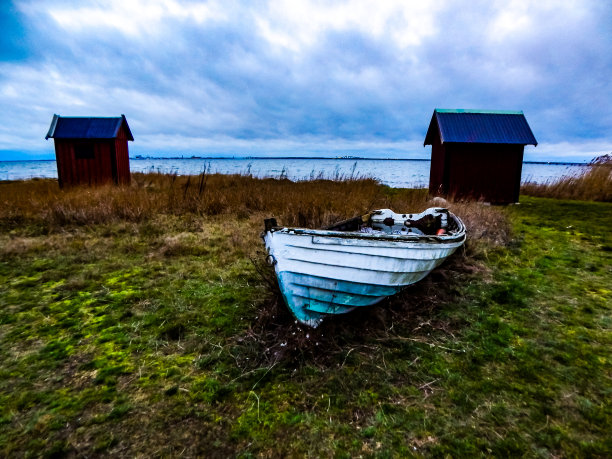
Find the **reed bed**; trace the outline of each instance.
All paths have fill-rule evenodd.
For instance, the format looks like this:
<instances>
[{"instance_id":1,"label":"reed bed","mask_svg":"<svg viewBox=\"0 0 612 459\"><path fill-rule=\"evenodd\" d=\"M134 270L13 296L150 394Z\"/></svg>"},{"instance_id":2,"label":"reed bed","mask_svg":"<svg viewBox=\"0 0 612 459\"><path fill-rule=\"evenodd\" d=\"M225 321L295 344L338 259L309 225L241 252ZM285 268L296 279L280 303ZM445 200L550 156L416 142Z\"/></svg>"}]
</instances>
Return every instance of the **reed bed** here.
<instances>
[{"instance_id":1,"label":"reed bed","mask_svg":"<svg viewBox=\"0 0 612 459\"><path fill-rule=\"evenodd\" d=\"M112 186L59 188L56 181L51 179L38 179L0 183L0 228L12 230L35 227L45 233L54 233L70 226L82 226L122 222L139 223L156 220L165 215L198 219L216 216L229 220L274 217L283 225L318 228L379 208L387 208L403 212L419 212L431 206L440 205L431 201L426 189L394 189L381 185L373 179L350 176L292 182L288 179L254 178L249 175L232 175L210 174L205 172L197 176L183 176L155 173L132 175L132 185L125 187ZM501 210L476 203L445 203L466 221L472 237L503 244L507 237L507 225Z\"/></svg>"},{"instance_id":2,"label":"reed bed","mask_svg":"<svg viewBox=\"0 0 612 459\"><path fill-rule=\"evenodd\" d=\"M420 205L428 199L424 191L389 193L373 179L360 179L318 180L294 182L286 179L259 179L246 175L202 174L198 176L181 176L154 173L148 174L135 173L130 187L103 186L99 187L77 187L60 190L56 181L47 179L7 182L1 182L0 219L4 225L14 225L24 221L43 223L54 226L94 224L121 221L139 222L163 214L209 216L231 214L243 218L253 213L264 212L281 220L283 224L302 226L320 226L332 223L338 219L365 212L373 207L390 206L400 204Z\"/></svg>"},{"instance_id":3,"label":"reed bed","mask_svg":"<svg viewBox=\"0 0 612 459\"><path fill-rule=\"evenodd\" d=\"M105 186L93 188L87 187L77 187L61 190L55 180L33 180L2 183L0 219L4 225L12 226L25 221L43 224L51 227L95 224L122 221L139 222L156 217L161 214L208 216L231 214L243 218L255 212L266 212L283 220L286 224L299 225L322 225L340 216L367 209L368 205L385 201L379 186L374 180L362 179L337 181L327 180L317 180L306 182L292 182L286 179L259 179L242 175L220 175L180 176L154 173L150 174L133 174L132 187Z\"/></svg>"},{"instance_id":4,"label":"reed bed","mask_svg":"<svg viewBox=\"0 0 612 459\"><path fill-rule=\"evenodd\" d=\"M590 201L612 202L612 153L594 158L584 170L574 175L566 176L556 180L541 184L530 182L524 183L521 188L521 192L526 195L559 199L566 199Z\"/></svg>"}]
</instances>

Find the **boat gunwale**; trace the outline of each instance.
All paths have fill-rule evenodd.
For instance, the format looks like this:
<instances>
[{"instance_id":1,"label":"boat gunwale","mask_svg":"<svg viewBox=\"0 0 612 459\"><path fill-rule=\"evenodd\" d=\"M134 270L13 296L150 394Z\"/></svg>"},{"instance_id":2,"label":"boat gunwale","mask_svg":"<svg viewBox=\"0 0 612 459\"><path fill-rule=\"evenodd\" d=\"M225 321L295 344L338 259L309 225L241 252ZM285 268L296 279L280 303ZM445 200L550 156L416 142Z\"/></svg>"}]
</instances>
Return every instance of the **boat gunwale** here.
<instances>
[{"instance_id":1,"label":"boat gunwale","mask_svg":"<svg viewBox=\"0 0 612 459\"><path fill-rule=\"evenodd\" d=\"M406 235L396 234L377 234L353 232L310 229L306 228L277 226L271 228L267 232L273 233L278 232L289 235L298 235L326 237L331 238L365 240L378 241L401 242L407 243L414 242L423 242L443 244L448 243L463 243L466 239L466 235L465 228L462 223L459 234L439 235L424 235L410 234Z\"/></svg>"}]
</instances>

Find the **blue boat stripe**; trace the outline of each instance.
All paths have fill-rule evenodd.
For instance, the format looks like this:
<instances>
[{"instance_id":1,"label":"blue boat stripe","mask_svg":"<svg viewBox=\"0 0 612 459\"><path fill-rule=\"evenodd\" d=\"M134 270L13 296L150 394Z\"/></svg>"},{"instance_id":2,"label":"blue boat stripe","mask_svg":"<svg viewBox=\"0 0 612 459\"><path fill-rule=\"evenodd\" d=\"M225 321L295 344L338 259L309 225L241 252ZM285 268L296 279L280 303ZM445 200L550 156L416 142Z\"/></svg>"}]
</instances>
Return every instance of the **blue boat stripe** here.
<instances>
[{"instance_id":1,"label":"blue boat stripe","mask_svg":"<svg viewBox=\"0 0 612 459\"><path fill-rule=\"evenodd\" d=\"M290 274L296 276L302 276L322 279L327 280L333 282L340 282L348 284L353 284L357 286L365 286L369 285L384 288L402 288L411 284L369 284L361 282L354 282L342 279L322 276L309 275L304 273L286 270L281 271L277 275L286 274ZM424 271L418 273L424 273Z\"/></svg>"},{"instance_id":2,"label":"blue boat stripe","mask_svg":"<svg viewBox=\"0 0 612 459\"><path fill-rule=\"evenodd\" d=\"M303 309L321 314L343 314L354 310L354 307L341 307L337 308L333 307L331 308L327 308L323 305L316 305L306 305Z\"/></svg>"},{"instance_id":3,"label":"blue boat stripe","mask_svg":"<svg viewBox=\"0 0 612 459\"><path fill-rule=\"evenodd\" d=\"M367 306L372 305L377 303L389 295L380 295L376 297L369 297L356 294L344 294L342 293L335 295L330 299L317 298L315 295L311 296L307 293L303 292L301 293L293 291L291 295L295 298L299 298L306 302L313 301L340 306L352 307Z\"/></svg>"},{"instance_id":4,"label":"blue boat stripe","mask_svg":"<svg viewBox=\"0 0 612 459\"><path fill-rule=\"evenodd\" d=\"M333 293L355 295L367 297L371 297L375 298L380 296L379 294L367 293L355 293L350 291L337 289L332 289L316 286L305 284L306 283L291 282L291 284L302 287L306 288L319 290ZM398 290L400 289L395 289Z\"/></svg>"}]
</instances>

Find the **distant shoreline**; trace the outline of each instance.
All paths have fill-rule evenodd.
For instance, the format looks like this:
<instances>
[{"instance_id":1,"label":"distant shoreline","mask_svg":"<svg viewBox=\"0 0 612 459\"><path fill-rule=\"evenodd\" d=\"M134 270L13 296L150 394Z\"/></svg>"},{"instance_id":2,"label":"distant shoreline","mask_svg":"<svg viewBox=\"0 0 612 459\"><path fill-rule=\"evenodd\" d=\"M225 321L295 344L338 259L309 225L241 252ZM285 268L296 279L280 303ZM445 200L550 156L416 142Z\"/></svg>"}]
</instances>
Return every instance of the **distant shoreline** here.
<instances>
[{"instance_id":1,"label":"distant shoreline","mask_svg":"<svg viewBox=\"0 0 612 459\"><path fill-rule=\"evenodd\" d=\"M358 161L413 161L430 162L430 159L420 158L377 158L355 157L295 157L291 156L249 157L199 157L195 156L189 157L148 157L140 156L128 158L135 161L144 160L335 160ZM569 162L547 161L523 161L523 164L558 165L577 166L587 166L588 162ZM55 161L55 159L40 159L38 160L0 160L0 163L31 162L48 162Z\"/></svg>"}]
</instances>

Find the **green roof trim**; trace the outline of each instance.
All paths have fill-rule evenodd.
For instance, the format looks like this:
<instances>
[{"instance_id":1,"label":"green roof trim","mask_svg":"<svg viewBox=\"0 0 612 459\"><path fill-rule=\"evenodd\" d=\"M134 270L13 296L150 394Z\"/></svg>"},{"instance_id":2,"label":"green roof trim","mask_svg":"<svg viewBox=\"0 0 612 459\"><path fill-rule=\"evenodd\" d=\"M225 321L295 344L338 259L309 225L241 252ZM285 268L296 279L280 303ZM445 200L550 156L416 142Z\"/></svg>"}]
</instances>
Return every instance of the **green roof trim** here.
<instances>
[{"instance_id":1,"label":"green roof trim","mask_svg":"<svg viewBox=\"0 0 612 459\"><path fill-rule=\"evenodd\" d=\"M470 109L440 109L436 108L434 112L443 113L472 113L491 114L514 115L524 115L523 111L506 111L492 110Z\"/></svg>"}]
</instances>

